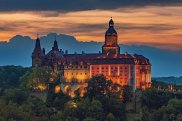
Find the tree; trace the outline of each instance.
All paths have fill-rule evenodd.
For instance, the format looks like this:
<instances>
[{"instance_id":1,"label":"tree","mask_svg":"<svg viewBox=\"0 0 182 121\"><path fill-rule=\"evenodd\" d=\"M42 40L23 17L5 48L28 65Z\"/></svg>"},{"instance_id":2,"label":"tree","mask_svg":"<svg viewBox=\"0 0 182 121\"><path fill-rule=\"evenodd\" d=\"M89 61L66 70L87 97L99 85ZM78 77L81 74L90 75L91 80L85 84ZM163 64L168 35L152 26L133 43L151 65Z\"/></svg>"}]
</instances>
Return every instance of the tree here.
<instances>
[{"instance_id":1,"label":"tree","mask_svg":"<svg viewBox=\"0 0 182 121\"><path fill-rule=\"evenodd\" d=\"M83 120L84 121L98 121L100 120L93 119L95 118L88 117Z\"/></svg>"},{"instance_id":2,"label":"tree","mask_svg":"<svg viewBox=\"0 0 182 121\"><path fill-rule=\"evenodd\" d=\"M109 113L106 117L106 121L116 121L116 119L112 113Z\"/></svg>"},{"instance_id":3,"label":"tree","mask_svg":"<svg viewBox=\"0 0 182 121\"><path fill-rule=\"evenodd\" d=\"M63 116L63 115L62 111L59 111L55 114L51 115L50 120L53 121L64 121Z\"/></svg>"},{"instance_id":4,"label":"tree","mask_svg":"<svg viewBox=\"0 0 182 121\"><path fill-rule=\"evenodd\" d=\"M48 107L53 107L59 110L62 110L64 108L64 104L70 100L70 97L62 92L61 90L60 93L53 93L55 92L51 90L49 91L48 91L46 103Z\"/></svg>"},{"instance_id":5,"label":"tree","mask_svg":"<svg viewBox=\"0 0 182 121\"><path fill-rule=\"evenodd\" d=\"M109 104L107 105L108 107L108 111L110 112L117 118L121 121L124 121L126 117L125 112L125 106L122 101L114 98L112 98L109 100Z\"/></svg>"},{"instance_id":6,"label":"tree","mask_svg":"<svg viewBox=\"0 0 182 121\"><path fill-rule=\"evenodd\" d=\"M142 110L142 114L141 121L149 121L149 113L150 115L148 108L147 107L143 107Z\"/></svg>"},{"instance_id":7,"label":"tree","mask_svg":"<svg viewBox=\"0 0 182 121\"><path fill-rule=\"evenodd\" d=\"M27 93L27 91L20 89L8 89L4 90L4 91L2 95L2 98L6 100L8 102L13 102L19 104L25 103L23 102L26 101L29 95L29 93Z\"/></svg>"},{"instance_id":8,"label":"tree","mask_svg":"<svg viewBox=\"0 0 182 121\"><path fill-rule=\"evenodd\" d=\"M164 92L159 92L152 89L148 89L144 91L141 98L142 104L143 106L147 106L149 110L157 109L162 106L167 104L170 99L173 98L173 94L172 93Z\"/></svg>"},{"instance_id":9,"label":"tree","mask_svg":"<svg viewBox=\"0 0 182 121\"><path fill-rule=\"evenodd\" d=\"M133 92L133 88L131 86L125 85L127 86L123 86L122 98L124 103L129 102L132 100Z\"/></svg>"},{"instance_id":10,"label":"tree","mask_svg":"<svg viewBox=\"0 0 182 121\"><path fill-rule=\"evenodd\" d=\"M178 120L177 121L181 119L182 105L182 100L175 99L171 99L168 103L167 106L164 106L150 113L149 118L152 121L174 121ZM143 115L145 115L144 113Z\"/></svg>"},{"instance_id":11,"label":"tree","mask_svg":"<svg viewBox=\"0 0 182 121\"><path fill-rule=\"evenodd\" d=\"M21 79L23 83L22 82L22 87L27 88L25 89L35 90L39 90L41 91L46 90L50 79L52 75L51 76L52 70L48 69L50 68L40 67L36 67L38 68L32 68L32 70L26 73Z\"/></svg>"},{"instance_id":12,"label":"tree","mask_svg":"<svg viewBox=\"0 0 182 121\"><path fill-rule=\"evenodd\" d=\"M20 86L21 84L21 82L20 77L24 75L29 69L30 68L26 68L19 66L0 66L0 88L16 88Z\"/></svg>"},{"instance_id":13,"label":"tree","mask_svg":"<svg viewBox=\"0 0 182 121\"><path fill-rule=\"evenodd\" d=\"M120 89L121 86L117 84L112 84L114 83L110 80L106 80L105 76L103 75L99 75L94 77L93 77L88 81L87 94L87 95L89 98L91 100L97 96L100 95L100 96L102 95L110 97L108 98L110 99L113 95L114 97L116 93L119 93L120 96L121 87ZM118 89L115 89L116 88Z\"/></svg>"},{"instance_id":14,"label":"tree","mask_svg":"<svg viewBox=\"0 0 182 121\"><path fill-rule=\"evenodd\" d=\"M97 95L103 95L105 93L106 89L106 78L102 75L100 76L96 76L92 78L88 81L88 85L87 90L88 96L90 99L91 100Z\"/></svg>"},{"instance_id":15,"label":"tree","mask_svg":"<svg viewBox=\"0 0 182 121\"><path fill-rule=\"evenodd\" d=\"M182 114L178 114L176 118L176 121L182 121Z\"/></svg>"},{"instance_id":16,"label":"tree","mask_svg":"<svg viewBox=\"0 0 182 121\"><path fill-rule=\"evenodd\" d=\"M99 121L103 121L104 119L104 112L102 107L102 103L101 105L100 101L96 100L93 100L88 108L88 109L86 113L86 117L89 117L95 119Z\"/></svg>"}]
</instances>

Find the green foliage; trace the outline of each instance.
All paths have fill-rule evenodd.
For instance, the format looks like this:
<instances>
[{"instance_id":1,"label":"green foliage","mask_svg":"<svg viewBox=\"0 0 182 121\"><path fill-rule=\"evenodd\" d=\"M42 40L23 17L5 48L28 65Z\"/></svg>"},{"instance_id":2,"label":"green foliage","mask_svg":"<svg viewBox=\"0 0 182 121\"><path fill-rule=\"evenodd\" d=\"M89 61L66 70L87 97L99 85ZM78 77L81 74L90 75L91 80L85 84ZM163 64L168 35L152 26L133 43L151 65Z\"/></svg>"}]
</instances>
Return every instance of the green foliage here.
<instances>
[{"instance_id":1,"label":"green foliage","mask_svg":"<svg viewBox=\"0 0 182 121\"><path fill-rule=\"evenodd\" d=\"M164 82L160 81L152 80L152 87L158 89L156 88L161 87L161 89L167 89L168 88L168 84Z\"/></svg>"},{"instance_id":2,"label":"green foliage","mask_svg":"<svg viewBox=\"0 0 182 121\"><path fill-rule=\"evenodd\" d=\"M96 96L101 95L99 96L103 95L108 97L111 98L111 97L120 98L122 91L121 86L117 84L112 84L114 83L110 80L105 80L107 79L103 76L105 75L99 75L97 76L96 76L92 78L88 81L87 93L87 97L88 96L90 100L93 100Z\"/></svg>"},{"instance_id":3,"label":"green foliage","mask_svg":"<svg viewBox=\"0 0 182 121\"><path fill-rule=\"evenodd\" d=\"M95 119L90 117L85 118L83 121L99 121Z\"/></svg>"},{"instance_id":4,"label":"green foliage","mask_svg":"<svg viewBox=\"0 0 182 121\"><path fill-rule=\"evenodd\" d=\"M147 107L143 107L142 110L142 116L141 121L149 121L150 120L149 117L149 113L150 115L148 108Z\"/></svg>"},{"instance_id":5,"label":"green foliage","mask_svg":"<svg viewBox=\"0 0 182 121\"><path fill-rule=\"evenodd\" d=\"M1 105L0 112L0 120L3 121L30 121L30 119L36 121L44 121L48 119L49 119L48 112L48 110L44 102L41 100L33 96L29 95L29 93L24 90L18 89L7 89L5 90L4 90L0 98L0 107Z\"/></svg>"},{"instance_id":6,"label":"green foliage","mask_svg":"<svg viewBox=\"0 0 182 121\"><path fill-rule=\"evenodd\" d=\"M53 121L64 121L63 116L63 115L62 111L58 111L55 115L55 112L52 116L51 114L50 120Z\"/></svg>"},{"instance_id":7,"label":"green foliage","mask_svg":"<svg viewBox=\"0 0 182 121\"><path fill-rule=\"evenodd\" d=\"M26 91L19 89L7 89L3 91L2 97L5 101L6 99L6 102L11 102L19 104L22 104L27 98L29 93L26 92Z\"/></svg>"},{"instance_id":8,"label":"green foliage","mask_svg":"<svg viewBox=\"0 0 182 121\"><path fill-rule=\"evenodd\" d=\"M75 91L76 97L72 98L60 91L60 93L55 93L54 90L55 86L60 84L60 78L58 73L52 73L52 71L47 68L41 68L25 69L26 74L23 77L21 74L21 68L18 68L19 71L16 73L19 73L18 78L15 75L11 74L11 78L18 79L18 85L15 85L9 82L11 86L4 86L0 91L0 121L31 121L29 120L38 121L126 121L126 116L125 105L132 100L133 93L132 88L128 86L121 87L121 86L107 79L103 76L98 76L91 78L88 82L88 87L87 89L88 93L84 97L80 97L80 91L79 89ZM143 107L141 109L142 114L139 121L182 121L182 100L180 100L182 96L180 93L175 94L168 92L160 92L156 90L152 89L148 89L144 91L140 90L136 90L137 102L141 102ZM26 89L33 89L40 84L46 85L49 84L50 90L45 92L47 97L46 102L44 102L39 98L33 96L32 91ZM157 85L162 83L153 83L157 88ZM50 82L50 78L54 80L53 82ZM22 81L22 87L19 86ZM14 87L10 89L6 89L10 87ZM2 77L5 78L5 76Z\"/></svg>"},{"instance_id":9,"label":"green foliage","mask_svg":"<svg viewBox=\"0 0 182 121\"><path fill-rule=\"evenodd\" d=\"M65 108L64 107L65 103L69 101L70 99L71 98L67 95L65 95L61 90L61 92L57 94L52 91L48 91L48 95L47 98L46 103L48 107L53 107L57 109L57 110L61 110Z\"/></svg>"},{"instance_id":10,"label":"green foliage","mask_svg":"<svg viewBox=\"0 0 182 121\"><path fill-rule=\"evenodd\" d=\"M88 117L93 118L97 120L102 121L104 120L104 112L102 107L102 103L101 102L97 100L93 100L88 108L88 109L86 113L86 117Z\"/></svg>"},{"instance_id":11,"label":"green foliage","mask_svg":"<svg viewBox=\"0 0 182 121\"><path fill-rule=\"evenodd\" d=\"M112 113L109 113L106 118L106 121L116 121L116 119Z\"/></svg>"},{"instance_id":12,"label":"green foliage","mask_svg":"<svg viewBox=\"0 0 182 121\"><path fill-rule=\"evenodd\" d=\"M0 66L0 88L16 88L20 86L21 84L20 77L24 75L29 69L30 68L24 68L20 66Z\"/></svg>"},{"instance_id":13,"label":"green foliage","mask_svg":"<svg viewBox=\"0 0 182 121\"><path fill-rule=\"evenodd\" d=\"M88 87L87 88L88 92L88 96L90 99L91 100L97 95L102 95L106 92L107 86L106 87L107 83L106 78L103 76L96 76L92 78L88 81Z\"/></svg>"},{"instance_id":14,"label":"green foliage","mask_svg":"<svg viewBox=\"0 0 182 121\"><path fill-rule=\"evenodd\" d=\"M26 88L27 89L35 90L35 89L41 90L41 88L39 89L39 85L41 85L45 88L49 82L49 81L51 77L51 70L47 68L43 67L39 67L37 68L32 68L32 70L31 70L24 75L21 79L23 83L22 82L22 86Z\"/></svg>"},{"instance_id":15,"label":"green foliage","mask_svg":"<svg viewBox=\"0 0 182 121\"><path fill-rule=\"evenodd\" d=\"M164 92L159 92L152 89L148 89L144 91L141 98L142 104L143 106L147 106L149 110L157 109L164 105L166 105L171 98L173 98L173 94L172 93Z\"/></svg>"},{"instance_id":16,"label":"green foliage","mask_svg":"<svg viewBox=\"0 0 182 121\"><path fill-rule=\"evenodd\" d=\"M164 106L160 108L157 110L156 110L152 113L151 113L149 117L151 121L174 121L179 120L181 119L182 109L182 100L175 99L171 99L168 103L167 106Z\"/></svg>"},{"instance_id":17,"label":"green foliage","mask_svg":"<svg viewBox=\"0 0 182 121\"><path fill-rule=\"evenodd\" d=\"M122 95L123 101L124 103L132 101L133 93L133 88L130 86L127 85L123 87L123 90Z\"/></svg>"},{"instance_id":18,"label":"green foliage","mask_svg":"<svg viewBox=\"0 0 182 121\"><path fill-rule=\"evenodd\" d=\"M176 118L176 121L182 121L182 114L178 114Z\"/></svg>"},{"instance_id":19,"label":"green foliage","mask_svg":"<svg viewBox=\"0 0 182 121\"><path fill-rule=\"evenodd\" d=\"M126 116L125 113L125 106L123 102L119 99L111 97L110 100L108 97L100 96L101 97L96 97L97 100L100 100L101 104L102 102L104 112L105 114L105 116L110 113L112 113L117 120L122 121L124 121Z\"/></svg>"}]
</instances>

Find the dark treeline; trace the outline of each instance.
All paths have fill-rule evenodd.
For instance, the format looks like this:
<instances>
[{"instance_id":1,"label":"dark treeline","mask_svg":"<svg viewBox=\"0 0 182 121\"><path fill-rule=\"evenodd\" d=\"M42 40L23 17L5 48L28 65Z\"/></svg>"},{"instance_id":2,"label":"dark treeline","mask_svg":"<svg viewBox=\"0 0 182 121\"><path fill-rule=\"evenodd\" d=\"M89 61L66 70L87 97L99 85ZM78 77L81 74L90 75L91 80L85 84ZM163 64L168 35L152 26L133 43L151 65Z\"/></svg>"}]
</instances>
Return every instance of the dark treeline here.
<instances>
[{"instance_id":1,"label":"dark treeline","mask_svg":"<svg viewBox=\"0 0 182 121\"><path fill-rule=\"evenodd\" d=\"M29 69L30 71L30 68L26 68L19 66L0 66L0 88L12 88L19 87L21 83L20 79Z\"/></svg>"}]
</instances>

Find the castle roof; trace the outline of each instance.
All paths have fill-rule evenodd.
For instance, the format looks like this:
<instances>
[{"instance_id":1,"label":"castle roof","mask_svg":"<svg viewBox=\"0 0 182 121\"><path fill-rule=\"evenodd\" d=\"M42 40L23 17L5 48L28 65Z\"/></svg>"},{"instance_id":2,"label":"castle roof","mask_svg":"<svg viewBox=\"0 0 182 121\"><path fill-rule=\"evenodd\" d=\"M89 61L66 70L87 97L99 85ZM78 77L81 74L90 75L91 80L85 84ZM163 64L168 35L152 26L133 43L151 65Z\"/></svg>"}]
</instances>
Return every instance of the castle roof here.
<instances>
[{"instance_id":1,"label":"castle roof","mask_svg":"<svg viewBox=\"0 0 182 121\"><path fill-rule=\"evenodd\" d=\"M64 58L63 53L57 50L51 50L51 51L47 53L45 57L47 58L45 59L51 60L60 61L64 61Z\"/></svg>"},{"instance_id":2,"label":"castle roof","mask_svg":"<svg viewBox=\"0 0 182 121\"><path fill-rule=\"evenodd\" d=\"M104 54L64 54L65 62L68 64L77 64L81 63L90 64L136 64L145 65L149 65L150 63L148 59L141 55L136 55L138 54L131 55L126 53L124 54L108 54L110 55Z\"/></svg>"}]
</instances>

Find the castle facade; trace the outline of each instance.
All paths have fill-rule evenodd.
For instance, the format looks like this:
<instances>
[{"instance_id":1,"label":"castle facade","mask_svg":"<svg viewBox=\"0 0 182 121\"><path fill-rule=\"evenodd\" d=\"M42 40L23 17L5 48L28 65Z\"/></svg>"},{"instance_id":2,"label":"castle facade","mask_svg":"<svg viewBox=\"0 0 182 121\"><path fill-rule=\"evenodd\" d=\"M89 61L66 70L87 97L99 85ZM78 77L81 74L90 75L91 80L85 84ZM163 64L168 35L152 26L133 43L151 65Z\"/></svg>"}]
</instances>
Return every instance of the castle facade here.
<instances>
[{"instance_id":1,"label":"castle facade","mask_svg":"<svg viewBox=\"0 0 182 121\"><path fill-rule=\"evenodd\" d=\"M103 75L107 78L105 79L112 80L114 84L115 83L122 85L122 86L127 85L133 86L140 89L145 89L150 87L151 85L151 65L149 59L148 59L142 55L134 54L130 54L126 53L120 54L120 48L118 44L118 35L114 27L114 23L112 19L109 21L109 25L108 29L105 34L105 42L103 46L102 47L102 52L100 53L96 53L88 54L84 53L78 54L68 54L67 52L63 52L61 49L59 50L57 41L55 40L51 51L50 51L46 54L44 49L41 48L40 40L41 39L37 38L34 50L32 54L32 67L38 67L47 66L51 68L55 71L56 71L60 72L67 82L72 82L70 81L76 80L79 82L84 83L90 78L97 75Z\"/></svg>"}]
</instances>

